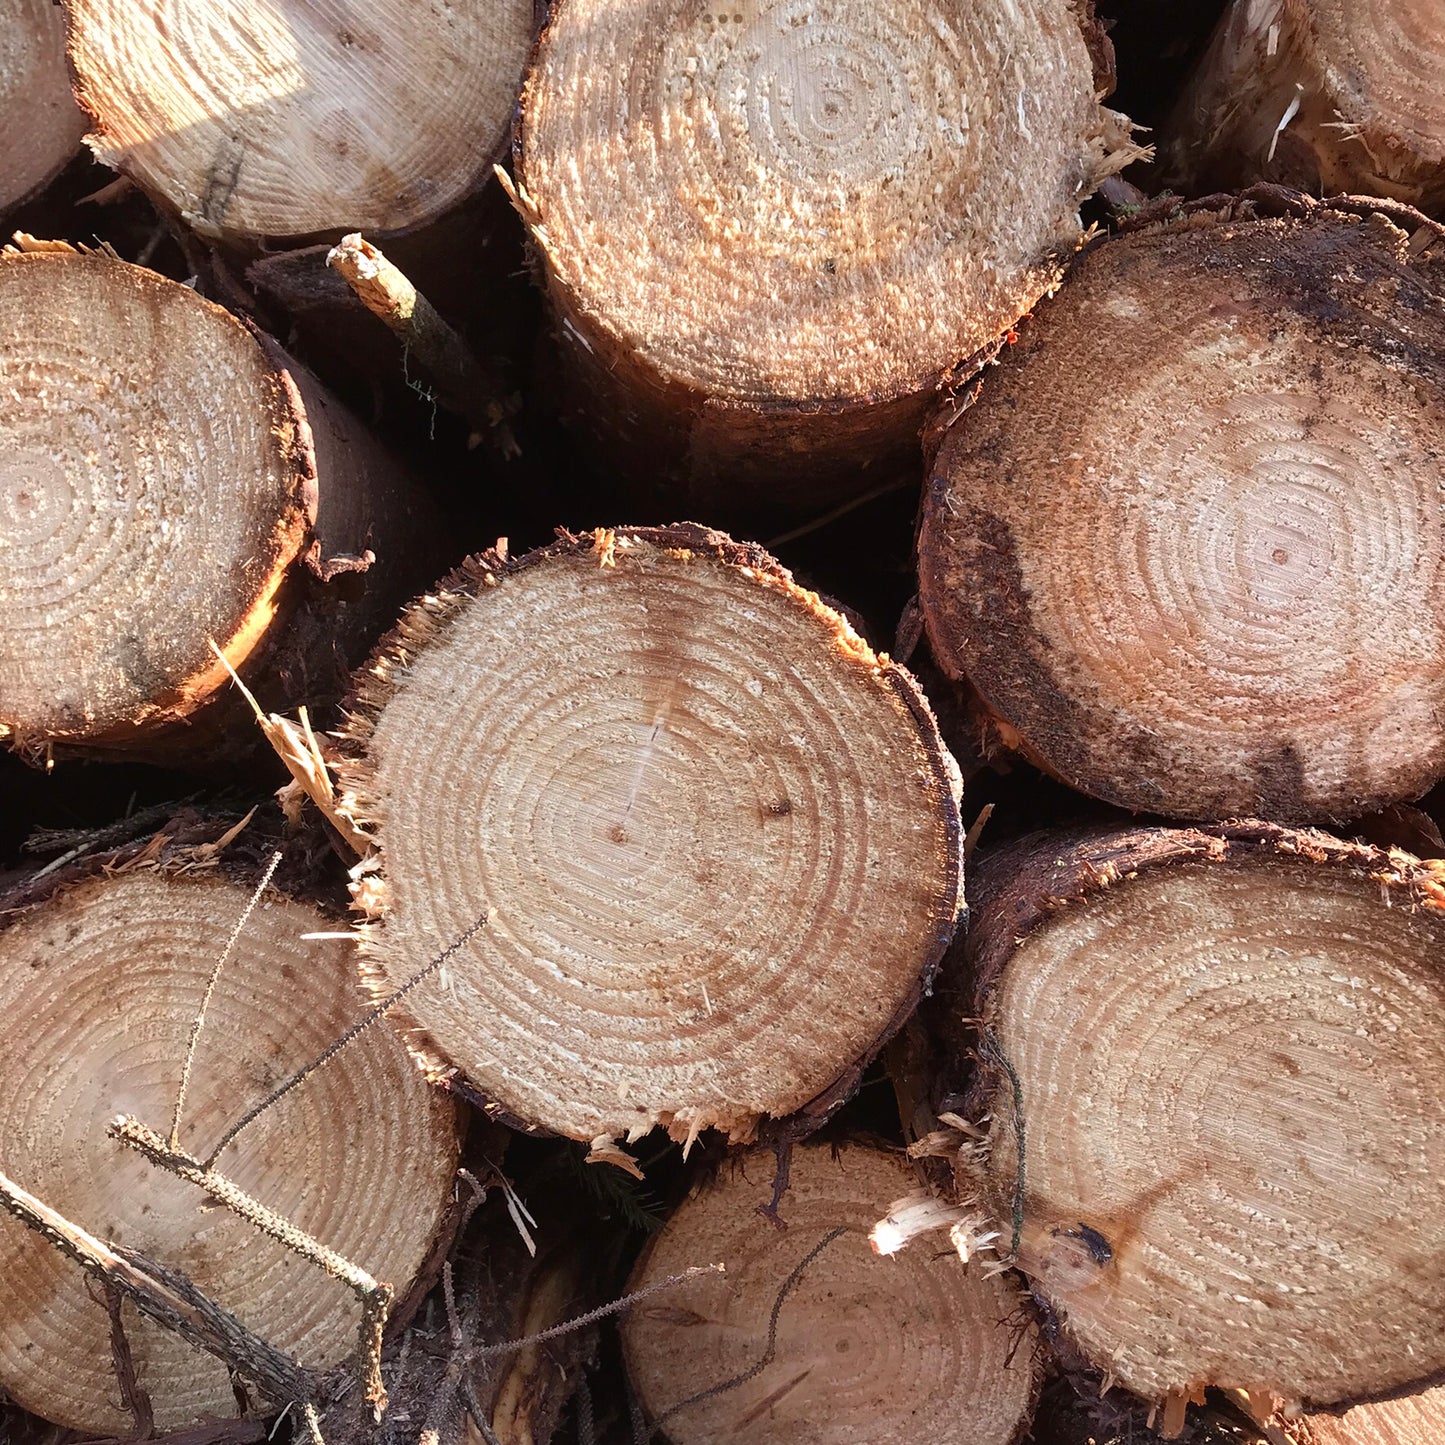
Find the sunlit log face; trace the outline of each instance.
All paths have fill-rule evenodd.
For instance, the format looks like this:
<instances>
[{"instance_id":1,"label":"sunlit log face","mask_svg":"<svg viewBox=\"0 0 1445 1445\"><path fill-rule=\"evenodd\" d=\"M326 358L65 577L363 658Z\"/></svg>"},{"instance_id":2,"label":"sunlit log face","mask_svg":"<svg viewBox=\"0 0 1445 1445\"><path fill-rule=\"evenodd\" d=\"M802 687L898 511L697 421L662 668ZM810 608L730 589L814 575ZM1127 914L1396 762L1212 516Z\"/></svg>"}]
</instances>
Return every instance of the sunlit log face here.
<instances>
[{"instance_id":1,"label":"sunlit log face","mask_svg":"<svg viewBox=\"0 0 1445 1445\"><path fill-rule=\"evenodd\" d=\"M70 47L81 99L92 115L96 154L152 190L202 233L233 239L296 236L355 229L381 232L422 225L452 207L487 178L510 118L533 27L532 0L499 0L454 6L437 0L342 7L302 0L218 7L198 0L81 0L69 9Z\"/></svg>"},{"instance_id":2,"label":"sunlit log face","mask_svg":"<svg viewBox=\"0 0 1445 1445\"><path fill-rule=\"evenodd\" d=\"M192 1025L212 967L252 890L214 875L133 872L80 882L0 930L0 1012L12 1023L0 1065L0 1161L7 1176L88 1231L183 1273L260 1337L314 1369L339 1364L355 1350L360 1307L345 1287L106 1135L107 1124L122 1112L168 1133ZM430 1090L396 1035L374 1027L235 1138L216 1160L219 1171L313 1236L404 1292L436 1238L457 1152L451 1108ZM181 1134L182 1147L204 1155L249 1108L334 1041L362 1012L352 945L317 908L271 894L256 909L210 1004L189 1084ZM6 1278L6 1306L0 1313L0 1382L9 1396L44 1418L92 1433L124 1437L136 1423L120 1402L107 1311L80 1269L20 1223L0 1216L0 1265ZM235 1416L237 1403L227 1367L125 1307L123 1319L135 1365L161 1430Z\"/></svg>"},{"instance_id":3,"label":"sunlit log face","mask_svg":"<svg viewBox=\"0 0 1445 1445\"><path fill-rule=\"evenodd\" d=\"M1128 150L1127 130L1097 104L1095 68L1075 8L1058 0L963 8L930 0L880 7L867 0L708 0L569 0L556 8L524 94L518 178L559 298L584 331L631 350L660 381L743 402L884 400L918 391L1001 335L1057 275L1055 248L1071 249L1080 234L1077 205Z\"/></svg>"},{"instance_id":4,"label":"sunlit log face","mask_svg":"<svg viewBox=\"0 0 1445 1445\"><path fill-rule=\"evenodd\" d=\"M953 769L912 681L767 557L696 527L578 538L508 567L483 559L411 609L364 673L343 776L355 816L376 834L378 871L358 876L358 901L378 916L364 949L375 987L391 989L485 914L489 923L448 965L444 986L421 989L404 1004L418 1045L463 1073L508 1113L578 1139L643 1133L660 1122L683 1140L710 1126L746 1139L762 1117L800 1109L870 1054L906 1011L952 929L960 879Z\"/></svg>"},{"instance_id":5,"label":"sunlit log face","mask_svg":"<svg viewBox=\"0 0 1445 1445\"><path fill-rule=\"evenodd\" d=\"M1212 848L1190 834L1195 857L1152 863L1107 839L1078 853L1077 888L1054 869L1066 839L1010 881L1006 867L992 878L990 898L1028 893L1046 875L1072 901L1041 916L997 974L988 1015L999 1050L1015 1072L1025 1128L1021 1176L1013 1078L997 1077L987 1181L1005 1233L1022 1185L1020 1262L1082 1352L1121 1384L1154 1401L1191 1396L1207 1384L1243 1388L1258 1398L1319 1405L1364 1397L1429 1377L1443 1366L1434 1283L1445 1260L1445 1082L1437 1024L1445 989L1445 924L1432 904L1393 874L1385 855L1327 856L1302 836L1208 860ZM1005 907L983 929L1004 951Z\"/></svg>"},{"instance_id":6,"label":"sunlit log face","mask_svg":"<svg viewBox=\"0 0 1445 1445\"><path fill-rule=\"evenodd\" d=\"M207 644L213 637L239 665L269 623L281 578L306 539L310 506L297 412L256 337L232 316L176 282L102 256L38 253L0 256L0 385L7 400L0 415L0 595L7 623L0 637L0 735L16 740L91 737L168 707L180 710L225 678Z\"/></svg>"},{"instance_id":7,"label":"sunlit log face","mask_svg":"<svg viewBox=\"0 0 1445 1445\"><path fill-rule=\"evenodd\" d=\"M47 183L80 149L85 119L72 97L64 55L64 23L61 11L47 0L9 0L0 32L0 132L7 138L0 159L0 211L4 211Z\"/></svg>"},{"instance_id":8,"label":"sunlit log face","mask_svg":"<svg viewBox=\"0 0 1445 1445\"><path fill-rule=\"evenodd\" d=\"M1347 819L1424 792L1445 768L1445 640L1438 621L1445 589L1440 457L1445 454L1445 328L1440 267L1406 260L1406 235L1384 220L1320 216L1306 223L1270 222L1145 233L1109 243L1086 258L948 437L938 458L919 549L922 592L930 634L943 661L973 684L1009 739L1068 782L1130 808L1204 818L1256 815L1295 820Z\"/></svg>"}]
</instances>

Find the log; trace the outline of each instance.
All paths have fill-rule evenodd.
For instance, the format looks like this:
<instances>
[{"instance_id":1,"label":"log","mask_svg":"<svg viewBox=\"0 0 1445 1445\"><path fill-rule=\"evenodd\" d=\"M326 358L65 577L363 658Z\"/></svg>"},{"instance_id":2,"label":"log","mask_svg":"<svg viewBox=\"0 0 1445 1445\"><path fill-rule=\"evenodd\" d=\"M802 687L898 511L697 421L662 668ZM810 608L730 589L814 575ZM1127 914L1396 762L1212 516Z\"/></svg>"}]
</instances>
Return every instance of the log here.
<instances>
[{"instance_id":1,"label":"log","mask_svg":"<svg viewBox=\"0 0 1445 1445\"><path fill-rule=\"evenodd\" d=\"M77 96L94 123L89 142L98 159L130 177L199 234L237 246L268 238L337 237L344 229L383 233L426 225L456 205L486 181L507 132L533 29L533 0L495 0L487 5L379 5L341 10L316 0L284 0L267 8L195 6L176 0L75 0L67 5L69 57L76 75Z\"/></svg>"},{"instance_id":2,"label":"log","mask_svg":"<svg viewBox=\"0 0 1445 1445\"><path fill-rule=\"evenodd\" d=\"M1433 1445L1445 1436L1445 1388L1437 1388L1404 1398L1359 1405L1336 1417L1314 1416L1296 1424L1289 1430L1295 1445Z\"/></svg>"},{"instance_id":3,"label":"log","mask_svg":"<svg viewBox=\"0 0 1445 1445\"><path fill-rule=\"evenodd\" d=\"M1445 1087L1438 1020L1445 993L1445 872L1406 855L1260 822L1199 830L1145 829L1034 837L998 850L972 873L967 1012L985 1022L975 1045L982 1065L967 1115L992 1120L977 1183L1003 1235L997 1245L1025 1271L1064 1339L1113 1381L1161 1407L1165 1433L1178 1433L1187 1402L1214 1385L1297 1411L1338 1405L1422 1383L1445 1365L1435 1286L1445 1254L1445 1224L1438 1208L1445 1169Z\"/></svg>"},{"instance_id":4,"label":"log","mask_svg":"<svg viewBox=\"0 0 1445 1445\"><path fill-rule=\"evenodd\" d=\"M645 1412L675 1445L867 1439L873 1445L925 1441L946 1445L1012 1445L1028 1432L1039 1385L1041 1354L1037 1332L1010 1277L963 1264L952 1250L910 1249L893 1258L881 1259L869 1247L868 1232L890 1201L917 1189L917 1178L905 1159L874 1147L813 1145L795 1151L781 1232L754 1207L770 1170L753 1155L686 1199L645 1252L631 1283L637 1289L702 1262L722 1261L727 1273L694 1279L656 1302L642 1302L624 1319L623 1336L628 1372Z\"/></svg>"},{"instance_id":5,"label":"log","mask_svg":"<svg viewBox=\"0 0 1445 1445\"><path fill-rule=\"evenodd\" d=\"M208 642L211 638L269 706L333 701L386 618L437 563L423 531L432 513L415 483L314 380L268 340L184 286L102 254L64 250L0 254L0 379L8 400L0 419L5 460L0 469L0 603L7 622L0 636L0 738L32 758L63 752L153 758L175 764L213 751L229 725L236 747L252 744L255 729Z\"/></svg>"},{"instance_id":6,"label":"log","mask_svg":"<svg viewBox=\"0 0 1445 1445\"><path fill-rule=\"evenodd\" d=\"M72 97L64 52L64 22L60 11L48 0L10 0L6 7L3 42L0 46L0 131L7 139L0 161L0 214L48 184L78 152L85 129L85 118Z\"/></svg>"},{"instance_id":7,"label":"log","mask_svg":"<svg viewBox=\"0 0 1445 1445\"><path fill-rule=\"evenodd\" d=\"M1431 0L1374 0L1366 6L1347 0L1233 0L1166 125L1161 160L1165 178L1186 190L1229 189L1263 180L1294 186L1315 194L1355 193L1396 198L1434 213L1445 205L1445 107L1438 80L1445 57L1445 24Z\"/></svg>"},{"instance_id":8,"label":"log","mask_svg":"<svg viewBox=\"0 0 1445 1445\"><path fill-rule=\"evenodd\" d=\"M360 674L340 745L341 808L375 843L356 875L355 903L372 921L363 941L364 970L375 993L388 994L484 918L487 924L446 963L446 986L421 985L395 1015L437 1073L455 1070L501 1114L583 1142L642 1136L658 1123L688 1142L709 1126L746 1141L762 1121L808 1107L816 1121L844 1099L867 1061L910 1012L953 932L962 878L956 772L915 683L764 552L698 526L572 534L517 561L491 553L470 561L409 609Z\"/></svg>"},{"instance_id":9,"label":"log","mask_svg":"<svg viewBox=\"0 0 1445 1445\"><path fill-rule=\"evenodd\" d=\"M339 1365L356 1349L360 1307L342 1285L108 1135L117 1114L133 1115L160 1132L171 1126L188 1044L210 972L253 892L250 873L207 854L149 845L51 876L42 889L0 900L0 1007L11 1023L0 1071L0 1168L18 1184L100 1239L177 1271L260 1338L313 1372ZM399 1038L378 1027L368 1031L234 1138L215 1161L218 1172L336 1251L404 1291L437 1241L457 1154L454 1110L424 1083ZM210 998L180 1121L181 1146L203 1157L251 1106L334 1041L361 1014L350 941L317 905L271 890L248 919L235 957ZM0 1216L0 1265L6 1280L6 1308L0 1312L0 1383L9 1397L55 1424L106 1436L127 1436L141 1423L123 1403L133 1393L119 1377L107 1309L78 1267L14 1219ZM234 1418L240 1408L227 1365L135 1314L127 1303L120 1314L133 1374L161 1431ZM290 1403L250 1397L251 1410Z\"/></svg>"},{"instance_id":10,"label":"log","mask_svg":"<svg viewBox=\"0 0 1445 1445\"><path fill-rule=\"evenodd\" d=\"M1445 527L1439 505L1438 458L1445 453L1445 233L1414 212L1282 196L1284 214L1254 218L1255 200L1204 210L1109 241L1083 256L1062 293L1030 324L936 454L918 544L921 599L933 652L946 672L970 682L995 738L1080 790L1128 809L1207 819L1257 815L1284 821L1341 821L1419 796L1445 773L1445 635L1434 621L1445 601Z\"/></svg>"},{"instance_id":11,"label":"log","mask_svg":"<svg viewBox=\"0 0 1445 1445\"><path fill-rule=\"evenodd\" d=\"M1050 0L972 8L919 0L882 10L866 0L702 8L679 0L568 0L555 6L524 88L515 154L517 204L536 244L572 387L570 408L613 465L693 514L738 511L740 485L771 510L831 503L874 484L874 468L913 450L935 388L990 354L1020 315L1055 284L1081 233L1077 207L1101 180L1137 156L1127 120L1099 106L1095 92L1111 88L1111 49L1085 6Z\"/></svg>"}]
</instances>

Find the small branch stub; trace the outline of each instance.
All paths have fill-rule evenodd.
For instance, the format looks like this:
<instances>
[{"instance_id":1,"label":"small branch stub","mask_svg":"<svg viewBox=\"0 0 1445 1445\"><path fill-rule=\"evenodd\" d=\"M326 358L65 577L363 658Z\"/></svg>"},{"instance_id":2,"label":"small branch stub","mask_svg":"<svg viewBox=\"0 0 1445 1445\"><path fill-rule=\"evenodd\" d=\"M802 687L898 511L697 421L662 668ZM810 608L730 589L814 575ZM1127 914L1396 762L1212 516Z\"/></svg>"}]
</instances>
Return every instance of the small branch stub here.
<instances>
[{"instance_id":1,"label":"small branch stub","mask_svg":"<svg viewBox=\"0 0 1445 1445\"><path fill-rule=\"evenodd\" d=\"M595 1145L662 1125L686 1142L710 1126L747 1140L762 1119L810 1106L821 1116L845 1096L860 1069L911 1008L952 933L962 877L955 772L915 683L760 550L696 526L573 535L513 563L491 554L470 562L410 609L361 674L340 762L341 805L376 846L357 874L356 899L376 921L363 937L363 966L374 994L384 997L490 909L491 923L393 1015L438 1071L453 1066L510 1117Z\"/></svg>"},{"instance_id":2,"label":"small branch stub","mask_svg":"<svg viewBox=\"0 0 1445 1445\"><path fill-rule=\"evenodd\" d=\"M388 258L360 234L347 235L327 254L327 265L338 271L369 311L389 327L435 388L435 399L468 420L477 436L489 438L505 457L520 454L506 420L510 409L504 398L505 385L500 376L485 368L465 341Z\"/></svg>"}]
</instances>

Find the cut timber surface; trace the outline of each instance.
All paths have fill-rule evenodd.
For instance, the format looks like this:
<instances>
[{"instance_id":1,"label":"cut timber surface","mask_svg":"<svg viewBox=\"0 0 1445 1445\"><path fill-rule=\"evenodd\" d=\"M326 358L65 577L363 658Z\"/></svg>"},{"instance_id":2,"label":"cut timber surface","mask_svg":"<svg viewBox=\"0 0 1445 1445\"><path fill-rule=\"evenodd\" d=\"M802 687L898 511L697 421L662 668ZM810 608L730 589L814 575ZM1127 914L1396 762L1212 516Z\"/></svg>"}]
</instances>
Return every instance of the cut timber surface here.
<instances>
[{"instance_id":1,"label":"cut timber surface","mask_svg":"<svg viewBox=\"0 0 1445 1445\"><path fill-rule=\"evenodd\" d=\"M7 920L0 937L0 1013L7 1021L6 1046L0 1053L0 1165L10 1178L85 1229L189 1276L199 1288L268 1342L314 1369L337 1365L355 1349L360 1307L343 1286L108 1136L106 1124L123 1112L168 1133L189 1034L211 969L248 901L251 887L218 875L134 869L79 881ZM372 1029L238 1136L220 1155L216 1167L253 1196L403 1292L437 1238L456 1156L452 1108L427 1087L394 1033ZM321 1052L361 1014L350 941L302 941L301 935L337 928L320 910L271 892L256 909L210 1003L182 1118L181 1146L202 1155L268 1091ZM6 1287L0 1318L0 1383L7 1395L48 1420L86 1432L124 1437L135 1428L114 1374L108 1316L79 1268L16 1220L0 1215L0 1268ZM237 1414L237 1401L225 1366L124 1306L123 1320L136 1370L162 1432Z\"/></svg>"},{"instance_id":2,"label":"cut timber surface","mask_svg":"<svg viewBox=\"0 0 1445 1445\"><path fill-rule=\"evenodd\" d=\"M72 97L64 50L64 24L61 11L49 0L4 0L0 5L0 133L5 139L0 151L0 213L22 200L51 180L79 150L86 121Z\"/></svg>"},{"instance_id":3,"label":"cut timber surface","mask_svg":"<svg viewBox=\"0 0 1445 1445\"><path fill-rule=\"evenodd\" d=\"M1296 1445L1438 1445L1445 1437L1445 1388L1435 1388L1414 1396L1356 1406L1337 1417L1315 1416L1291 1426L1289 1433Z\"/></svg>"},{"instance_id":4,"label":"cut timber surface","mask_svg":"<svg viewBox=\"0 0 1445 1445\"><path fill-rule=\"evenodd\" d=\"M742 1445L918 1445L1013 1445L1028 1429L1036 1397L1040 1353L1037 1334L1012 1278L964 1265L951 1248L918 1244L893 1258L881 1258L870 1249L868 1232L893 1201L919 1189L908 1161L878 1149L849 1144L836 1152L825 1144L795 1151L781 1232L755 1208L771 1176L771 1156L725 1164L719 1181L703 1187L680 1207L644 1256L630 1285L637 1290L694 1266L723 1262L726 1274L702 1276L630 1311L622 1327L628 1370L645 1411L675 1445L706 1445L723 1439ZM755 1375L686 1406L682 1402L744 1375L768 1356L770 1318L787 1280L817 1246L836 1230L845 1230L807 1263L780 1305L774 1357Z\"/></svg>"},{"instance_id":5,"label":"cut timber surface","mask_svg":"<svg viewBox=\"0 0 1445 1445\"><path fill-rule=\"evenodd\" d=\"M702 7L689 0L566 0L555 6L523 93L516 168L519 205L539 248L565 351L590 417L622 463L644 478L660 461L698 486L688 501L730 496L741 474L768 476L770 505L811 479L814 502L840 467L912 447L936 386L996 343L1054 283L1080 236L1079 202L1136 154L1126 121L1097 104L1112 53L1083 6L1052 0L978 7L917 0L881 7L871 0L736 0Z\"/></svg>"},{"instance_id":6,"label":"cut timber surface","mask_svg":"<svg viewBox=\"0 0 1445 1445\"><path fill-rule=\"evenodd\" d=\"M35 756L55 743L93 751L173 753L178 724L194 722L228 679L207 644L211 637L259 691L269 675L287 704L341 692L338 675L376 635L366 629L409 588L403 510L416 491L353 419L271 344L187 287L115 259L63 250L0 254L0 562L0 739ZM223 701L253 734L237 697Z\"/></svg>"},{"instance_id":7,"label":"cut timber surface","mask_svg":"<svg viewBox=\"0 0 1445 1445\"><path fill-rule=\"evenodd\" d=\"M1394 197L1433 212L1445 205L1445 95L1440 82L1445 69L1445 12L1436 0L1234 0L1168 126L1163 166L1171 181L1193 189L1232 188L1261 179L1283 182L1317 194L1347 192Z\"/></svg>"},{"instance_id":8,"label":"cut timber surface","mask_svg":"<svg viewBox=\"0 0 1445 1445\"><path fill-rule=\"evenodd\" d=\"M1437 1290L1445 1255L1445 868L1314 833L1246 823L1207 831L1152 829L1084 837L1041 835L997 852L975 872L968 956L979 993L966 1005L986 1020L985 1075L972 1102L973 1117L993 1117L983 1187L1008 1249L1022 1183L1020 1264L1075 1345L1112 1380L1165 1407L1165 1424L1181 1422L1184 1401L1212 1385L1293 1406L1330 1406L1426 1380L1445 1366Z\"/></svg>"},{"instance_id":9,"label":"cut timber surface","mask_svg":"<svg viewBox=\"0 0 1445 1445\"><path fill-rule=\"evenodd\" d=\"M357 903L377 920L364 941L365 967L378 994L394 989L486 915L488 925L403 1005L415 1044L520 1121L585 1141L642 1134L660 1122L684 1140L711 1126L746 1140L763 1116L832 1108L915 1003L952 933L962 877L955 771L916 684L763 552L697 526L573 536L512 563L489 554L470 562L409 610L360 675L341 776L352 817L375 836L374 860L358 874Z\"/></svg>"},{"instance_id":10,"label":"cut timber surface","mask_svg":"<svg viewBox=\"0 0 1445 1445\"><path fill-rule=\"evenodd\" d=\"M232 241L360 230L383 232L422 225L450 209L486 179L507 131L532 35L533 0L413 0L337 6L321 0L277 0L265 5L220 5L192 0L68 0L69 48L80 100L94 120L92 147L99 159L131 176L203 234Z\"/></svg>"},{"instance_id":11,"label":"cut timber surface","mask_svg":"<svg viewBox=\"0 0 1445 1445\"><path fill-rule=\"evenodd\" d=\"M1000 739L1068 783L1123 807L1197 819L1255 815L1290 821L1345 820L1424 793L1445 771L1445 472L1445 245L1438 230L1410 211L1350 213L1297 198L1296 217L1254 220L1204 213L1104 243L1081 259L1064 291L1032 320L937 453L919 543L921 597L934 652L944 669L972 684Z\"/></svg>"}]
</instances>

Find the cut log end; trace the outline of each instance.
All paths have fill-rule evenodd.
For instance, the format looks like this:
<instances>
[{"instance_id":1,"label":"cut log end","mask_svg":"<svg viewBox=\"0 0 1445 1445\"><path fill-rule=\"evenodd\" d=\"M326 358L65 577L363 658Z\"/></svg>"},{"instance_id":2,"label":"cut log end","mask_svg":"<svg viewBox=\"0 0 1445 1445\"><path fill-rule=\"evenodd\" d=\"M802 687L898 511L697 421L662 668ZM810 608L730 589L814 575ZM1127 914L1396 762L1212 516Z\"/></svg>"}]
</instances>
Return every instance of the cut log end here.
<instances>
[{"instance_id":1,"label":"cut log end","mask_svg":"<svg viewBox=\"0 0 1445 1445\"><path fill-rule=\"evenodd\" d=\"M134 870L79 882L12 920L0 935L0 1008L10 1025L0 1068L0 1122L6 1174L81 1227L184 1274L252 1331L312 1369L337 1365L355 1349L359 1306L341 1285L105 1134L114 1116L128 1113L167 1134L191 1027L211 968L251 891L219 876ZM244 1190L402 1292L435 1242L457 1153L452 1109L426 1087L399 1039L381 1028L368 1033L227 1145L216 1166ZM253 1103L332 1042L360 1013L351 942L301 939L335 927L315 907L272 894L251 916L239 951L211 1001L182 1120L181 1145L204 1155ZM0 1383L11 1398L57 1424L112 1437L126 1437L138 1424L121 1405L106 1307L92 1295L83 1272L16 1220L0 1216L0 1256L8 1301L0 1317ZM162 1431L235 1416L238 1404L226 1366L130 1310L122 1314L134 1366Z\"/></svg>"},{"instance_id":2,"label":"cut log end","mask_svg":"<svg viewBox=\"0 0 1445 1445\"><path fill-rule=\"evenodd\" d=\"M908 1162L877 1149L850 1144L838 1150L816 1145L794 1152L782 1232L755 1209L769 1173L740 1164L684 1202L644 1257L631 1284L642 1289L692 1266L723 1262L726 1274L699 1278L633 1309L622 1326L628 1370L645 1411L679 1445L728 1439L755 1445L866 1439L872 1445L925 1441L946 1445L1011 1445L1026 1433L1036 1400L1040 1354L1036 1330L1014 1283L963 1264L952 1251L917 1246L893 1258L880 1258L870 1248L867 1233L889 1201L918 1187ZM776 1345L763 1370L745 1378L768 1354L771 1317L782 1289L797 1272L777 1314Z\"/></svg>"},{"instance_id":3,"label":"cut log end","mask_svg":"<svg viewBox=\"0 0 1445 1445\"><path fill-rule=\"evenodd\" d=\"M1317 1415L1291 1425L1288 1437L1297 1445L1434 1445L1445 1437L1445 1388L1437 1388L1404 1398L1360 1405L1335 1416Z\"/></svg>"},{"instance_id":4,"label":"cut log end","mask_svg":"<svg viewBox=\"0 0 1445 1445\"><path fill-rule=\"evenodd\" d=\"M551 274L554 296L578 346L634 353L652 383L743 405L872 403L931 390L942 375L994 341L1058 278L1058 257L1078 243L1078 202L1131 154L1127 123L1098 106L1094 66L1073 6L1056 0L969 9L921 0L883 11L867 0L817 7L755 0L702 7L673 0L621 5L604 0L566 0L545 30L523 100L519 153L520 200Z\"/></svg>"},{"instance_id":5,"label":"cut log end","mask_svg":"<svg viewBox=\"0 0 1445 1445\"><path fill-rule=\"evenodd\" d=\"M1349 1402L1425 1380L1445 1366L1434 1285L1445 1257L1438 1187L1445 1148L1445 1076L1438 1019L1445 995L1439 882L1428 866L1313 835L1259 827L1206 834L1154 830L1076 844L1053 838L995 860L981 889L973 948L996 1050L1010 1065L975 1102L993 1117L986 1188L1006 1234L1023 1190L1019 1261L1077 1346L1112 1379L1150 1400L1180 1406L1208 1386L1232 1387L1294 1407Z\"/></svg>"},{"instance_id":6,"label":"cut log end","mask_svg":"<svg viewBox=\"0 0 1445 1445\"><path fill-rule=\"evenodd\" d=\"M0 156L0 214L50 181L79 150L86 123L72 96L64 55L64 23L61 11L48 0L13 0L6 9L0 41L0 133L7 138Z\"/></svg>"},{"instance_id":7,"label":"cut log end","mask_svg":"<svg viewBox=\"0 0 1445 1445\"><path fill-rule=\"evenodd\" d=\"M1434 458L1445 448L1445 268L1409 259L1406 233L1386 221L1320 210L1301 221L1186 226L1122 237L1084 258L1062 294L1042 312L939 452L920 540L921 598L940 661L970 681L1008 739L1053 773L1100 798L1138 810L1206 818L1258 815L1294 821L1345 820L1421 794L1445 771L1440 677L1445 669L1445 537Z\"/></svg>"},{"instance_id":8,"label":"cut log end","mask_svg":"<svg viewBox=\"0 0 1445 1445\"><path fill-rule=\"evenodd\" d=\"M1172 179L1186 185L1232 187L1261 179L1296 185L1312 193L1386 195L1435 211L1445 200L1445 101L1437 80L1445 64L1445 24L1432 0L1263 0L1234 0L1166 130L1166 168Z\"/></svg>"},{"instance_id":9,"label":"cut log end","mask_svg":"<svg viewBox=\"0 0 1445 1445\"><path fill-rule=\"evenodd\" d=\"M306 540L315 495L299 432L303 423L256 340L238 321L182 285L103 256L38 253L0 256L0 315L5 320L0 376L7 402L0 417L0 515L5 522L0 558L0 600L7 622L0 640L0 732L16 742L98 736L163 709L182 713L225 676L207 645L213 637L239 665L266 629L282 577Z\"/></svg>"},{"instance_id":10,"label":"cut log end","mask_svg":"<svg viewBox=\"0 0 1445 1445\"><path fill-rule=\"evenodd\" d=\"M485 915L488 926L404 1005L419 1048L462 1071L488 1097L516 1118L580 1140L641 1134L660 1122L684 1140L711 1126L747 1139L763 1115L785 1115L812 1101L874 1052L911 1006L952 932L961 873L954 772L915 684L763 553L698 527L573 537L511 565L482 557L412 609L372 662L351 727L347 807L376 837L379 874L362 874L357 899L379 918L364 951L378 993L393 989Z\"/></svg>"},{"instance_id":11,"label":"cut log end","mask_svg":"<svg viewBox=\"0 0 1445 1445\"><path fill-rule=\"evenodd\" d=\"M81 100L93 118L95 152L164 200L200 232L231 240L301 236L355 229L381 233L424 224L448 210L486 179L509 122L532 33L532 0L499 0L476 6L377 4L344 12L312 0L285 0L262 11L246 7L221 12L163 0L79 0L68 7L70 54Z\"/></svg>"},{"instance_id":12,"label":"cut log end","mask_svg":"<svg viewBox=\"0 0 1445 1445\"><path fill-rule=\"evenodd\" d=\"M1438 8L1427 0L1373 0L1367 5L1352 4L1347 0L1315 0L1306 8L1323 57L1326 84L1334 96L1356 100L1341 140L1359 139L1347 133L1350 121L1363 133L1393 140L1395 150L1407 150L1442 169L1441 181L1445 183L1445 98L1436 82L1445 66L1445 28ZM1391 157L1375 158L1387 176Z\"/></svg>"}]
</instances>

